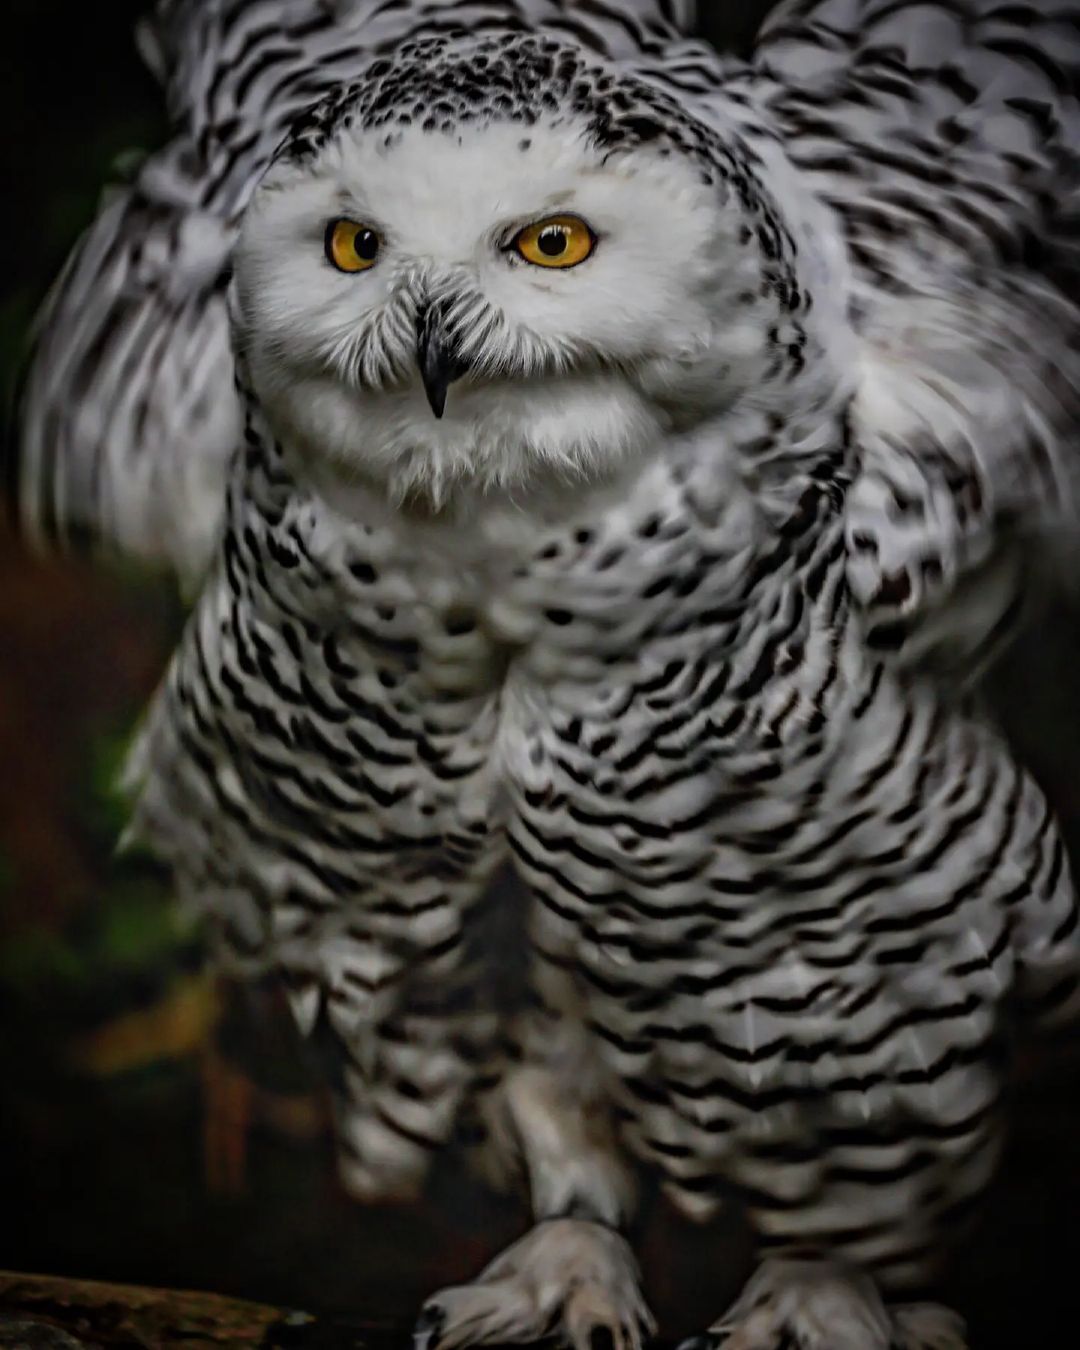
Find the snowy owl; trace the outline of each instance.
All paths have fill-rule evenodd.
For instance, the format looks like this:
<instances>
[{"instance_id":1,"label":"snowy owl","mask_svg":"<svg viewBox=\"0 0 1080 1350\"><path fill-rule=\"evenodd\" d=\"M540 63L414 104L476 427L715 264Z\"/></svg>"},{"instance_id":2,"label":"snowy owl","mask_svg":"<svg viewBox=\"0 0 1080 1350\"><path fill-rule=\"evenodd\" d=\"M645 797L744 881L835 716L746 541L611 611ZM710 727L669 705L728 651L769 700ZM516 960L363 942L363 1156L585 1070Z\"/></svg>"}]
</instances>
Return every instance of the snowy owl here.
<instances>
[{"instance_id":1,"label":"snowy owl","mask_svg":"<svg viewBox=\"0 0 1080 1350\"><path fill-rule=\"evenodd\" d=\"M975 676L1008 639L1076 522L1077 256L1080 6L1004 9L988 0L790 0L773 12L748 63L721 57L693 36L693 5L669 0L162 0L141 47L166 84L176 135L107 206L60 280L42 319L24 404L20 497L27 523L45 537L79 531L176 565L196 599L184 637L131 756L135 833L173 864L178 890L205 913L217 958L238 973L281 977L302 1031L331 1051L342 1177L364 1199L417 1195L438 1152L456 1147L529 1196L536 1226L468 1285L434 1293L420 1315L420 1350L560 1336L584 1350L597 1329L630 1350L653 1328L626 1233L642 1168L696 1218L737 1194L759 1238L759 1271L701 1344L741 1350L936 1350L963 1344L959 1320L903 1296L931 1276L992 1173L999 1148L1005 1049L1016 1015L1060 1023L1079 1006L1077 900L1050 810L981 705Z\"/></svg>"}]
</instances>

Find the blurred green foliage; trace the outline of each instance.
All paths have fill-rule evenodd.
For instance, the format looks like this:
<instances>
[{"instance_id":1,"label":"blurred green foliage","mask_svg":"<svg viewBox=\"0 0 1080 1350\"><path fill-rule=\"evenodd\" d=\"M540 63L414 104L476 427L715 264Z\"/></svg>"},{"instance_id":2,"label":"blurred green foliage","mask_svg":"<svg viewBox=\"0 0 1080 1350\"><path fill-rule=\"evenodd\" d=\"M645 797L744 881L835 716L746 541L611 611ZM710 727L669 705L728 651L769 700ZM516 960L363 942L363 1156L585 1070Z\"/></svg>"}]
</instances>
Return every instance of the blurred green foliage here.
<instances>
[{"instance_id":1,"label":"blurred green foliage","mask_svg":"<svg viewBox=\"0 0 1080 1350\"><path fill-rule=\"evenodd\" d=\"M85 792L81 794L86 822L91 829L107 838L118 840L128 821L129 801L122 785L124 765L133 737L128 733L106 730L92 737L88 745Z\"/></svg>"},{"instance_id":2,"label":"blurred green foliage","mask_svg":"<svg viewBox=\"0 0 1080 1350\"><path fill-rule=\"evenodd\" d=\"M69 1018L75 1025L145 997L176 971L198 963L200 950L195 923L172 902L166 874L135 847L117 856L115 849L128 821L129 801L121 786L122 767L130 744L130 733L109 730L88 734L78 754L84 763L73 786L74 828L84 830L91 852L102 861L102 886L95 903L58 929L47 924L32 924L0 945L0 999L17 1008L49 1006L51 1018ZM0 862L0 889L4 881L4 868Z\"/></svg>"},{"instance_id":3,"label":"blurred green foliage","mask_svg":"<svg viewBox=\"0 0 1080 1350\"><path fill-rule=\"evenodd\" d=\"M191 926L175 905L163 904L162 888L150 878L128 878L118 881L88 915L59 933L33 926L0 946L0 988L9 1000L19 1004L61 1001L82 1008L89 1002L122 1002L122 992L134 982L145 986L148 976L167 967L174 967L186 952L197 950Z\"/></svg>"}]
</instances>

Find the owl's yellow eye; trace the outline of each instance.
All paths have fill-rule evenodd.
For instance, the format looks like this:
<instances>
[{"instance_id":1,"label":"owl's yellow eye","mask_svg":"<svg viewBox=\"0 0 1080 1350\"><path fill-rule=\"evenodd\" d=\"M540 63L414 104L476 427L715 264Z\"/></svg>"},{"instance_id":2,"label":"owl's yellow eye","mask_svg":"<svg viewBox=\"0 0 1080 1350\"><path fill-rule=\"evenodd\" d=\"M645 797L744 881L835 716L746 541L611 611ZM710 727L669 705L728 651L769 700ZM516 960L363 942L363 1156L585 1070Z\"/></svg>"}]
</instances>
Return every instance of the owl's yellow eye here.
<instances>
[{"instance_id":1,"label":"owl's yellow eye","mask_svg":"<svg viewBox=\"0 0 1080 1350\"><path fill-rule=\"evenodd\" d=\"M584 221L575 216L557 216L528 226L518 234L514 241L514 246L521 257L532 264L544 267L565 269L576 266L590 257L596 246L596 237Z\"/></svg>"},{"instance_id":2,"label":"owl's yellow eye","mask_svg":"<svg viewBox=\"0 0 1080 1350\"><path fill-rule=\"evenodd\" d=\"M365 225L346 219L337 219L328 225L325 237L326 256L335 267L346 273L354 273L370 269L377 259L381 242L378 234Z\"/></svg>"}]
</instances>

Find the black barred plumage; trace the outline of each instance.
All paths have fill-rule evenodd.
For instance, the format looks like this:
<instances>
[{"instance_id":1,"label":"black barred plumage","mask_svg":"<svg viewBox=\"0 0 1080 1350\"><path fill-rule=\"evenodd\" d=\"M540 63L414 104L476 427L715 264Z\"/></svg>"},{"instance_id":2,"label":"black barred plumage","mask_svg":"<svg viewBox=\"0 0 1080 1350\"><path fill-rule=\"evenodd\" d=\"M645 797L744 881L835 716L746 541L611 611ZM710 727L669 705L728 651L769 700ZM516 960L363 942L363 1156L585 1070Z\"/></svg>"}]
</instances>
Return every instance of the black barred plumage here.
<instances>
[{"instance_id":1,"label":"black barred plumage","mask_svg":"<svg viewBox=\"0 0 1080 1350\"><path fill-rule=\"evenodd\" d=\"M525 1181L538 1225L469 1285L434 1295L419 1324L420 1350L563 1334L580 1350L599 1327L633 1350L651 1325L625 1239L637 1164L655 1168L678 1206L698 1217L738 1194L759 1233L763 1266L708 1343L811 1350L821 1324L848 1350L942 1350L963 1342L949 1313L880 1301L931 1277L993 1174L1014 1025L1064 1021L1080 1008L1078 905L1054 818L983 707L976 675L1006 641L1076 532L1080 358L1073 298L1080 9L830 0L780 5L749 65L720 58L688 35L691 6L660 0L165 0L143 46L166 80L178 138L94 227L50 302L28 391L22 499L32 523L61 532L79 525L204 576L193 618L131 760L137 831L174 864L180 891L204 910L221 960L285 982L301 1028L324 1051L337 1105L343 1177L368 1198L416 1193L437 1150L457 1143L499 1178ZM528 259L521 231L587 226L584 257ZM340 221L363 227L370 254L343 268L325 244Z\"/></svg>"}]
</instances>

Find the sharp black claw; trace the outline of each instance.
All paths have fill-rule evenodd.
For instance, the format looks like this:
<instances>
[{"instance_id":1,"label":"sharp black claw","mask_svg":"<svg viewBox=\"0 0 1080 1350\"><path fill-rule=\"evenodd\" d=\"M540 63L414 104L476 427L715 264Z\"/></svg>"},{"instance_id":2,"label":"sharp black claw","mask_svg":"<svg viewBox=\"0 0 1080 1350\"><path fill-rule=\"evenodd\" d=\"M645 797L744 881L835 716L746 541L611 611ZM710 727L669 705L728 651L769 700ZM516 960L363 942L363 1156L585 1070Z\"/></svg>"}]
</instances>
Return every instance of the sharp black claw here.
<instances>
[{"instance_id":1,"label":"sharp black claw","mask_svg":"<svg viewBox=\"0 0 1080 1350\"><path fill-rule=\"evenodd\" d=\"M678 1345L677 1350L719 1350L721 1343L718 1337L711 1333L703 1333L686 1338Z\"/></svg>"},{"instance_id":2,"label":"sharp black claw","mask_svg":"<svg viewBox=\"0 0 1080 1350\"><path fill-rule=\"evenodd\" d=\"M413 1337L414 1350L428 1350L439 1341L446 1319L446 1312L440 1305L432 1304L422 1308L414 1328Z\"/></svg>"}]
</instances>

